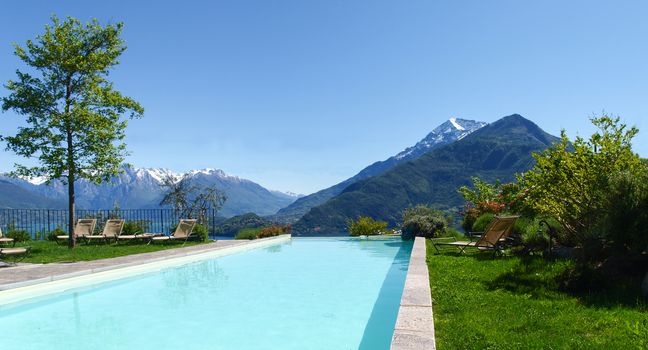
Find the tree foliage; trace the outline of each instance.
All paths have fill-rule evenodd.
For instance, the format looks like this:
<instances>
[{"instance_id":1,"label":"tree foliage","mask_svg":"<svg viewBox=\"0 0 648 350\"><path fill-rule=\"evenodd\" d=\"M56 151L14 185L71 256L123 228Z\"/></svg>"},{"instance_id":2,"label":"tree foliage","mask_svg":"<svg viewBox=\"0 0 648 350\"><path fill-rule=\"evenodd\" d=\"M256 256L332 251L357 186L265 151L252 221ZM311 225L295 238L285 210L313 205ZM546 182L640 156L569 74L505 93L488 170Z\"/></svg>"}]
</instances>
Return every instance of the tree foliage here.
<instances>
[{"instance_id":1,"label":"tree foliage","mask_svg":"<svg viewBox=\"0 0 648 350\"><path fill-rule=\"evenodd\" d=\"M48 180L60 179L69 186L70 232L70 246L74 246L73 226L74 222L74 181L82 178L97 183L108 181L120 172L120 167L127 153L123 139L127 122L122 116L141 117L144 111L139 103L113 89L113 85L107 78L110 70L119 63L118 59L126 48L121 37L123 23L103 26L94 20L83 25L79 20L69 17L63 21L54 16L51 24L45 27L45 33L27 41L25 46L15 45L15 54L29 67L28 71L16 70L17 80L10 80L5 86L11 94L1 99L3 111L11 110L26 117L27 126L20 127L15 136L1 136L7 144L7 149L21 156L38 159L38 166L27 166L16 164L14 174L22 176L45 176Z\"/></svg>"},{"instance_id":2,"label":"tree foliage","mask_svg":"<svg viewBox=\"0 0 648 350\"><path fill-rule=\"evenodd\" d=\"M405 239L411 239L417 236L420 236L428 238L438 237L443 233L448 225L448 220L442 212L425 205L420 204L413 207L406 208L403 212L402 237Z\"/></svg>"},{"instance_id":3,"label":"tree foliage","mask_svg":"<svg viewBox=\"0 0 648 350\"><path fill-rule=\"evenodd\" d=\"M163 178L161 186L165 189L165 193L159 205L169 205L175 210L179 212L182 217L189 218L197 218L199 222L204 223L206 219L205 213L207 209L220 210L227 199L226 195L214 185L212 186L201 186L194 184L190 178L186 175L179 180L170 175Z\"/></svg>"},{"instance_id":4,"label":"tree foliage","mask_svg":"<svg viewBox=\"0 0 648 350\"><path fill-rule=\"evenodd\" d=\"M641 160L632 150L631 141L638 131L634 126L629 128L617 118L604 116L592 119L592 123L599 129L588 140L578 137L571 143L563 130L559 144L535 155L536 164L531 170L518 176L519 182L526 192L525 202L540 212L556 219L568 233L579 236L583 239L583 234L590 232L606 211L606 197L611 177L620 172L626 172L635 175L642 170Z\"/></svg>"},{"instance_id":5,"label":"tree foliage","mask_svg":"<svg viewBox=\"0 0 648 350\"><path fill-rule=\"evenodd\" d=\"M388 223L384 221L377 221L370 217L365 216L361 216L356 220L348 220L348 230L351 236L362 236L377 235L385 233Z\"/></svg>"}]
</instances>

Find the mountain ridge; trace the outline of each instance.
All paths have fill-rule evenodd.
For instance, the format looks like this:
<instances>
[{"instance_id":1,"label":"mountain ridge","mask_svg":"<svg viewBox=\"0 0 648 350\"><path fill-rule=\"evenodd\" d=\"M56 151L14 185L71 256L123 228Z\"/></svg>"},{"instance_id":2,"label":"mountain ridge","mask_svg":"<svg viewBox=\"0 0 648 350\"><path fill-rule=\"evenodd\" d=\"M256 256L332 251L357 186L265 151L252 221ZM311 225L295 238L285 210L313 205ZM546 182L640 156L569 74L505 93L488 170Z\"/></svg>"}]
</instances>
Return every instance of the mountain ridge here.
<instances>
[{"instance_id":1,"label":"mountain ridge","mask_svg":"<svg viewBox=\"0 0 648 350\"><path fill-rule=\"evenodd\" d=\"M299 198L286 207L279 210L276 215L269 216L274 220L291 223L296 221L309 211L312 208L322 204L331 198L343 192L345 188L354 183L363 179L378 175L392 168L397 165L410 160L415 159L431 150L449 143L462 139L471 133L488 124L484 122L453 117L436 127L423 138L414 145L382 161L377 161L366 167L352 177L330 187L321 190L309 195Z\"/></svg>"},{"instance_id":2,"label":"mountain ridge","mask_svg":"<svg viewBox=\"0 0 648 350\"><path fill-rule=\"evenodd\" d=\"M122 168L123 173L113 178L111 182L97 185L81 180L76 183L77 201L78 208L93 209L105 209L117 206L124 208L160 208L159 203L162 197L161 181L166 176L171 176L175 181L179 181L185 175L197 183L203 185L215 185L226 193L228 199L219 214L226 216L232 216L251 212L255 212L260 215L269 215L274 213L279 209L289 204L298 197L283 193L273 192L252 181L226 173L222 170L209 168L189 171L181 173L164 168L138 168L126 166ZM54 180L47 184L44 178L23 179L0 176L0 180L3 180L36 195L35 199L40 198L46 198L61 202L67 203L67 187L60 180Z\"/></svg>"},{"instance_id":3,"label":"mountain ridge","mask_svg":"<svg viewBox=\"0 0 648 350\"><path fill-rule=\"evenodd\" d=\"M399 222L402 210L409 206L420 204L429 204L445 210L460 207L463 201L457 190L460 186L471 185L471 176L478 176L487 181L510 181L514 179L514 174L529 169L533 163L532 152L540 151L550 146L557 138L545 132L532 122L517 114L513 114L477 130L461 139L430 151L416 159L398 165L382 174L359 181L348 186L339 194L320 206L314 207L293 225L293 233L298 234L312 234L320 232L332 233L346 231L346 221L365 214L376 219L388 221L392 226Z\"/></svg>"}]
</instances>

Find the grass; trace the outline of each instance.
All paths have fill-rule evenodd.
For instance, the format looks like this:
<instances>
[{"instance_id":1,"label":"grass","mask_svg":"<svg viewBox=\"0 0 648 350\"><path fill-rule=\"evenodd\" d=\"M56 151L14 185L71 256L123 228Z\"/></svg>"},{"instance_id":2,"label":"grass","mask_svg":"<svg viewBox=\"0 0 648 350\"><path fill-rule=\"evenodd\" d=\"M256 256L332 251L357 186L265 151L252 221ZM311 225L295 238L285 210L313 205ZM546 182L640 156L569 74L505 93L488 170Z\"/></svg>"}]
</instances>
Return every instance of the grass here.
<instances>
[{"instance_id":1,"label":"grass","mask_svg":"<svg viewBox=\"0 0 648 350\"><path fill-rule=\"evenodd\" d=\"M147 245L144 243L130 243L130 242L115 244L93 243L87 245L83 243L78 244L74 249L69 249L66 244L60 245L52 241L29 241L18 245L28 245L32 247L31 254L21 262L36 263L73 262L94 260L157 251L174 248L178 248L182 246L182 242L176 242L154 243ZM201 242L187 242L185 246L200 244L205 244Z\"/></svg>"},{"instance_id":2,"label":"grass","mask_svg":"<svg viewBox=\"0 0 648 350\"><path fill-rule=\"evenodd\" d=\"M573 266L571 261L549 261L538 258L522 259L518 257L491 258L491 254L458 255L453 253L434 254L434 249L428 240L428 262L434 309L434 316L437 345L440 350L449 349L648 349L648 303L640 298L638 284L631 287L620 285L616 288L603 291L575 294L561 290L560 276Z\"/></svg>"}]
</instances>

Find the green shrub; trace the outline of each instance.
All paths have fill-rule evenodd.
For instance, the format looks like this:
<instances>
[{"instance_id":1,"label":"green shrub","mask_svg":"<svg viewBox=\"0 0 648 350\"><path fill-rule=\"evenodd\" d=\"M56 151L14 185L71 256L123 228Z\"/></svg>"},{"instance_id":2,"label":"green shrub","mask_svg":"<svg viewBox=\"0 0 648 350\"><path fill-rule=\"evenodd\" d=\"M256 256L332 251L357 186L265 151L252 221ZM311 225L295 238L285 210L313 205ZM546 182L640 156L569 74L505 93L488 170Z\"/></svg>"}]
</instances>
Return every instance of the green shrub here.
<instances>
[{"instance_id":1,"label":"green shrub","mask_svg":"<svg viewBox=\"0 0 648 350\"><path fill-rule=\"evenodd\" d=\"M246 228L239 230L235 236L235 239L247 239L251 240L256 239L258 235L262 229L260 228Z\"/></svg>"},{"instance_id":2,"label":"green shrub","mask_svg":"<svg viewBox=\"0 0 648 350\"><path fill-rule=\"evenodd\" d=\"M490 213L487 213L480 215L476 220L472 228L472 232L483 232L491 222L494 218L494 214Z\"/></svg>"},{"instance_id":3,"label":"green shrub","mask_svg":"<svg viewBox=\"0 0 648 350\"><path fill-rule=\"evenodd\" d=\"M148 229L149 225L147 221L141 220L138 220L134 221L127 221L125 222L122 230L122 234L127 235L133 235L145 233Z\"/></svg>"},{"instance_id":4,"label":"green shrub","mask_svg":"<svg viewBox=\"0 0 648 350\"><path fill-rule=\"evenodd\" d=\"M610 187L607 192L606 205L606 215L597 229L610 243L616 254L640 254L648 249L648 168L636 176L629 172L624 172L616 174L611 178Z\"/></svg>"},{"instance_id":5,"label":"green shrub","mask_svg":"<svg viewBox=\"0 0 648 350\"><path fill-rule=\"evenodd\" d=\"M196 236L199 241L204 242L208 240L209 238L209 232L206 226L205 226L201 224L196 224L193 229L192 236Z\"/></svg>"},{"instance_id":6,"label":"green shrub","mask_svg":"<svg viewBox=\"0 0 648 350\"><path fill-rule=\"evenodd\" d=\"M404 221L402 229L402 237L405 239L411 239L417 236L432 238L440 236L445 230L447 225L445 218L438 216L421 216L418 215L410 217Z\"/></svg>"},{"instance_id":7,"label":"green shrub","mask_svg":"<svg viewBox=\"0 0 648 350\"><path fill-rule=\"evenodd\" d=\"M58 227L53 230L47 235L47 240L53 241L57 241L57 236L61 236L68 235L68 232L61 228L62 227Z\"/></svg>"},{"instance_id":8,"label":"green shrub","mask_svg":"<svg viewBox=\"0 0 648 350\"><path fill-rule=\"evenodd\" d=\"M461 225L465 232L468 232L472 231L473 226L476 221L479 214L478 210L475 208L470 207L467 205L464 209L463 217Z\"/></svg>"},{"instance_id":9,"label":"green shrub","mask_svg":"<svg viewBox=\"0 0 648 350\"><path fill-rule=\"evenodd\" d=\"M457 239L458 240L464 239L466 237L461 232L454 228L450 227L446 227L445 230L437 237L453 237Z\"/></svg>"},{"instance_id":10,"label":"green shrub","mask_svg":"<svg viewBox=\"0 0 648 350\"><path fill-rule=\"evenodd\" d=\"M383 221L377 221L370 217L364 216L358 218L358 220L348 220L348 230L351 236L359 236L378 235L382 234L386 231L387 227L387 222Z\"/></svg>"},{"instance_id":11,"label":"green shrub","mask_svg":"<svg viewBox=\"0 0 648 350\"><path fill-rule=\"evenodd\" d=\"M403 211L403 223L401 229L403 239L412 239L417 236L429 238L437 237L442 235L448 225L448 218L440 211L425 205L416 205L418 206L408 208Z\"/></svg>"},{"instance_id":12,"label":"green shrub","mask_svg":"<svg viewBox=\"0 0 648 350\"><path fill-rule=\"evenodd\" d=\"M13 228L11 228L5 235L9 238L13 238L15 243L21 242L30 241L32 237L31 236L29 232L25 230L21 230Z\"/></svg>"},{"instance_id":13,"label":"green shrub","mask_svg":"<svg viewBox=\"0 0 648 350\"><path fill-rule=\"evenodd\" d=\"M283 234L287 234L291 232L291 225L274 225L272 226L266 227L264 228L258 233L257 238L263 238L277 236Z\"/></svg>"}]
</instances>

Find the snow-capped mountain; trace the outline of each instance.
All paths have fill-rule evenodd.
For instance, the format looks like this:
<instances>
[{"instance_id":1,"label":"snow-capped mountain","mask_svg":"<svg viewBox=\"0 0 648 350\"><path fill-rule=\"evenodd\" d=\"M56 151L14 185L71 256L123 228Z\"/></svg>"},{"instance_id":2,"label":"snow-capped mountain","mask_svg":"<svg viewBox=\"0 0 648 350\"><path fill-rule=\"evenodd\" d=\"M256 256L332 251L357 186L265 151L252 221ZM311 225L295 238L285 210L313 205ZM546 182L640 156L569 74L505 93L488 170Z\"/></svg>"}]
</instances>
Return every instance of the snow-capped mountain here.
<instances>
[{"instance_id":1,"label":"snow-capped mountain","mask_svg":"<svg viewBox=\"0 0 648 350\"><path fill-rule=\"evenodd\" d=\"M197 184L206 185L213 185L225 192L227 199L224 206L219 213L224 216L230 216L253 212L259 215L270 215L299 197L271 191L249 180L228 174L218 169L208 169L194 170L184 173L180 173L162 168L142 168L124 167L122 174L113 178L111 182L98 185L93 184L84 180L76 181L76 203L79 208L88 209L108 209L118 206L125 209L148 208L160 208L159 203L163 195L162 181L168 177L178 182L183 176L187 176ZM67 202L67 186L60 181L55 180L46 185L46 178L19 179L0 176L0 180L4 180L38 196L63 202Z\"/></svg>"},{"instance_id":2,"label":"snow-capped mountain","mask_svg":"<svg viewBox=\"0 0 648 350\"><path fill-rule=\"evenodd\" d=\"M281 209L274 217L275 220L290 222L294 222L309 211L313 207L323 204L329 199L339 194L343 191L350 185L364 179L381 174L397 165L407 161L415 159L431 150L461 139L484 126L488 123L476 121L456 118L453 117L435 128L424 138L413 146L406 149L394 156L382 161L375 162L364 169L354 176L344 181L333 186L315 193L298 199L285 208Z\"/></svg>"},{"instance_id":3,"label":"snow-capped mountain","mask_svg":"<svg viewBox=\"0 0 648 350\"><path fill-rule=\"evenodd\" d=\"M461 139L484 126L488 123L476 121L456 118L453 117L437 127L423 139L413 146L408 148L393 157L397 160L412 159L417 157L433 148Z\"/></svg>"}]
</instances>

